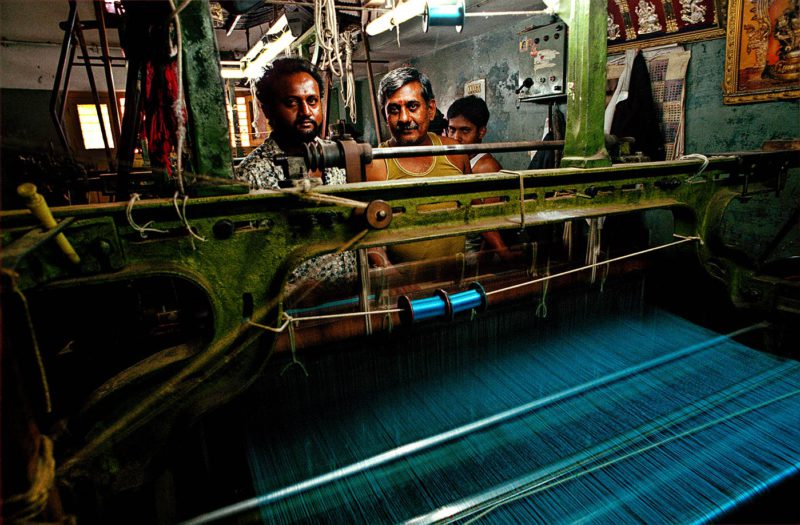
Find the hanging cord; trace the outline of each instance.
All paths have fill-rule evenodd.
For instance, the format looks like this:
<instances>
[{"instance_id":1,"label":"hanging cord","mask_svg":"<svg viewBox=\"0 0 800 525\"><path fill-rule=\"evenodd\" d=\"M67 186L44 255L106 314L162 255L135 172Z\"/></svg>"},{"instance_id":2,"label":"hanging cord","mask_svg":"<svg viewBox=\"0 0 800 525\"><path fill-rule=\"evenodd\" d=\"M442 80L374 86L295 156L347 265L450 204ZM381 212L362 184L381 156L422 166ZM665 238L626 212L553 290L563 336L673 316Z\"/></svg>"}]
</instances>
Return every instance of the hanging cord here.
<instances>
[{"instance_id":1,"label":"hanging cord","mask_svg":"<svg viewBox=\"0 0 800 525\"><path fill-rule=\"evenodd\" d=\"M153 220L149 221L142 226L136 224L132 216L132 211L135 203L141 199L140 195L137 193L133 193L128 203L126 211L126 215L129 225L140 234L142 239L147 239L147 232L164 233L168 231L155 228L148 227L155 222Z\"/></svg>"},{"instance_id":2,"label":"hanging cord","mask_svg":"<svg viewBox=\"0 0 800 525\"><path fill-rule=\"evenodd\" d=\"M349 109L349 117L354 124L357 120L356 101L354 70L352 62L353 44L355 37L352 31L348 30L343 33L345 56L344 74L340 80L340 92L343 97L343 101L346 109Z\"/></svg>"},{"instance_id":3,"label":"hanging cord","mask_svg":"<svg viewBox=\"0 0 800 525\"><path fill-rule=\"evenodd\" d=\"M46 372L41 353L36 336L36 332L30 312L27 299L23 291L19 288L18 283L19 275L12 270L3 268L2 271L7 277L11 283L13 292L18 296L25 314L25 319L30 335L41 383L46 414L52 413L52 404Z\"/></svg>"},{"instance_id":4,"label":"hanging cord","mask_svg":"<svg viewBox=\"0 0 800 525\"><path fill-rule=\"evenodd\" d=\"M694 153L681 156L678 160L690 160L695 159L702 160L703 163L697 172L691 177L686 182L696 182L702 180L700 176L705 170L709 163L709 159L706 155Z\"/></svg>"},{"instance_id":5,"label":"hanging cord","mask_svg":"<svg viewBox=\"0 0 800 525\"><path fill-rule=\"evenodd\" d=\"M290 319L288 323L288 331L291 353L291 361L282 367L280 374L282 376L293 366L298 366L307 378L309 375L307 370L303 363L297 359L296 346L296 341L294 327L294 321Z\"/></svg>"},{"instance_id":6,"label":"hanging cord","mask_svg":"<svg viewBox=\"0 0 800 525\"><path fill-rule=\"evenodd\" d=\"M189 197L183 194L182 205L180 208L178 202L179 192L176 191L173 197L173 204L177 214L190 236L193 250L195 249L194 240L195 239L205 243L206 238L199 235L194 232L192 227L188 221L186 215L186 207Z\"/></svg>"},{"instance_id":7,"label":"hanging cord","mask_svg":"<svg viewBox=\"0 0 800 525\"><path fill-rule=\"evenodd\" d=\"M590 227L588 243L587 243L585 260L586 264L596 264L598 260L601 250L601 236L603 225L605 220L605 216L586 219ZM592 269L590 282L594 284L596 280L596 273L597 267L593 265Z\"/></svg>"},{"instance_id":8,"label":"hanging cord","mask_svg":"<svg viewBox=\"0 0 800 525\"><path fill-rule=\"evenodd\" d=\"M315 0L315 10L316 46L322 50L322 56L319 65L322 70L329 70L335 77L341 77L344 71L341 59L341 53L339 42L338 23L336 17L335 5L334 0ZM315 48L315 55L318 55L318 50Z\"/></svg>"},{"instance_id":9,"label":"hanging cord","mask_svg":"<svg viewBox=\"0 0 800 525\"><path fill-rule=\"evenodd\" d=\"M572 221L567 220L563 225L562 242L567 251L567 259L572 261L573 246L573 242L572 233L573 225Z\"/></svg>"},{"instance_id":10,"label":"hanging cord","mask_svg":"<svg viewBox=\"0 0 800 525\"><path fill-rule=\"evenodd\" d=\"M183 117L184 111L182 70L183 66L182 55L182 33L180 19L177 14L187 6L191 0L185 0L176 10L174 0L169 0L172 11L171 19L174 18L177 46L177 70L176 74L178 86L178 94L175 103L174 109L178 126L178 134L176 172L179 192L183 195L185 192L182 169L182 164L183 144L186 131Z\"/></svg>"},{"instance_id":11,"label":"hanging cord","mask_svg":"<svg viewBox=\"0 0 800 525\"><path fill-rule=\"evenodd\" d=\"M260 137L261 133L258 127L258 123L261 113L261 104L259 103L249 104L252 109L252 120L250 124L252 129L251 131L255 137ZM256 85L256 81L248 81L248 85L253 102L254 101L258 101Z\"/></svg>"},{"instance_id":12,"label":"hanging cord","mask_svg":"<svg viewBox=\"0 0 800 525\"><path fill-rule=\"evenodd\" d=\"M546 298L548 290L549 284L549 279L543 283L542 294L539 303L535 311L535 316L538 318L546 318L548 314L548 308L546 302ZM546 268L545 275L547 278L550 274L550 259L548 258Z\"/></svg>"},{"instance_id":13,"label":"hanging cord","mask_svg":"<svg viewBox=\"0 0 800 525\"><path fill-rule=\"evenodd\" d=\"M606 265L623 260L635 257L649 253L689 242L702 242L701 238L696 236L692 237L688 237L674 234L673 236L680 240L617 257L596 263L587 265L537 279L486 292L486 296L490 296L496 294L542 282L567 275L579 272L599 266Z\"/></svg>"}]
</instances>

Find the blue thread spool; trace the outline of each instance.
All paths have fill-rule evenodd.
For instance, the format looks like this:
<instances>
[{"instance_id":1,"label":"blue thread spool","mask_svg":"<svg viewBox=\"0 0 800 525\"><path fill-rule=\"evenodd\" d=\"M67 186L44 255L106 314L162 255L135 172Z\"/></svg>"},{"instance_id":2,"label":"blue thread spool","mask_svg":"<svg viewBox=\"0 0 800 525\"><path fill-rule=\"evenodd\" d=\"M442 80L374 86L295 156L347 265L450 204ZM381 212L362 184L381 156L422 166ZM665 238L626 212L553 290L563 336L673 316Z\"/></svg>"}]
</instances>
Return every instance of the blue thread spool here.
<instances>
[{"instance_id":1,"label":"blue thread spool","mask_svg":"<svg viewBox=\"0 0 800 525\"><path fill-rule=\"evenodd\" d=\"M424 33L428 31L428 27L433 26L454 26L457 32L461 32L463 28L465 9L465 4L464 0L430 0L425 6L422 17Z\"/></svg>"},{"instance_id":2,"label":"blue thread spool","mask_svg":"<svg viewBox=\"0 0 800 525\"><path fill-rule=\"evenodd\" d=\"M401 296L398 300L398 308L404 309L400 314L401 319L404 324L409 324L418 321L451 315L451 306L448 294L443 290L436 290L434 297L415 300L410 300L408 296Z\"/></svg>"},{"instance_id":3,"label":"blue thread spool","mask_svg":"<svg viewBox=\"0 0 800 525\"><path fill-rule=\"evenodd\" d=\"M456 313L476 309L482 312L487 308L487 300L484 288L477 281L466 291L451 295L441 289L436 291L434 297L412 300L407 296L401 296L398 300L398 308L402 309L400 316L403 323L408 325L418 321L442 317L452 320Z\"/></svg>"},{"instance_id":4,"label":"blue thread spool","mask_svg":"<svg viewBox=\"0 0 800 525\"><path fill-rule=\"evenodd\" d=\"M479 311L485 311L487 304L487 300L485 290L479 283L474 282L467 291L457 293L453 294L449 297L451 305L451 318L458 313L475 309Z\"/></svg>"}]
</instances>

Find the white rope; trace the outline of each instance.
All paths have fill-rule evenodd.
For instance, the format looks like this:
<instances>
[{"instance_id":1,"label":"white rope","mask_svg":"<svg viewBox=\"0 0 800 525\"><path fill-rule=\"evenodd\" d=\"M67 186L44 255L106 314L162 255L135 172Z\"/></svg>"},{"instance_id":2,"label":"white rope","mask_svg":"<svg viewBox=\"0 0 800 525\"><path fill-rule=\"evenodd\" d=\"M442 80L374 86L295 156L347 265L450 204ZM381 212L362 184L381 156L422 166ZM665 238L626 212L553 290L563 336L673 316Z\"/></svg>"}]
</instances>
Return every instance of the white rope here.
<instances>
[{"instance_id":1,"label":"white rope","mask_svg":"<svg viewBox=\"0 0 800 525\"><path fill-rule=\"evenodd\" d=\"M290 323L296 324L302 322L317 320L325 320L359 316L388 315L394 313L398 313L404 310L396 307L392 309L386 309L374 310L367 312L355 312L302 317L293 317L288 314L284 313L284 322L280 327L274 328L248 320L247 324L276 333L280 333L284 331Z\"/></svg>"},{"instance_id":2,"label":"white rope","mask_svg":"<svg viewBox=\"0 0 800 525\"><path fill-rule=\"evenodd\" d=\"M178 199L179 193L177 190L173 197L173 204L177 214L182 223L192 238L204 242L206 241L205 237L200 236L194 232L186 217L186 207L189 197L185 195L183 197L182 204L179 208ZM193 241L192 244L194 248Z\"/></svg>"},{"instance_id":3,"label":"white rope","mask_svg":"<svg viewBox=\"0 0 800 525\"><path fill-rule=\"evenodd\" d=\"M133 205L142 197L137 193L133 193L128 203L126 210L126 215L129 225L140 234L141 238L146 239L147 237L147 232L164 233L168 231L155 228L148 227L155 222L151 220L141 226L136 224L132 216Z\"/></svg>"},{"instance_id":4,"label":"white rope","mask_svg":"<svg viewBox=\"0 0 800 525\"><path fill-rule=\"evenodd\" d=\"M353 44L355 37L352 31L348 30L343 33L345 56L344 74L340 81L341 89L341 93L345 107L349 112L351 122L357 122L356 100L354 71L352 62Z\"/></svg>"},{"instance_id":5,"label":"white rope","mask_svg":"<svg viewBox=\"0 0 800 525\"><path fill-rule=\"evenodd\" d=\"M623 260L689 242L701 241L701 237L688 237L677 235L673 235L680 240L621 256L592 264L587 265L556 274L532 280L491 291L486 293L487 296L535 284L571 274L594 268L598 266L606 265Z\"/></svg>"},{"instance_id":6,"label":"white rope","mask_svg":"<svg viewBox=\"0 0 800 525\"><path fill-rule=\"evenodd\" d=\"M314 12L316 39L312 62L321 70L330 72L332 76L340 79L340 89L345 108L349 110L350 120L355 123L357 118L356 109L355 81L352 61L353 43L355 35L349 30L339 34L338 25L334 0L314 0Z\"/></svg>"},{"instance_id":7,"label":"white rope","mask_svg":"<svg viewBox=\"0 0 800 525\"><path fill-rule=\"evenodd\" d=\"M693 153L695 154L689 154L681 156L678 160L689 160L696 159L704 161L700 168L697 172L693 177L697 177L702 174L704 170L705 170L709 163L709 158L702 154Z\"/></svg>"},{"instance_id":8,"label":"white rope","mask_svg":"<svg viewBox=\"0 0 800 525\"><path fill-rule=\"evenodd\" d=\"M318 56L318 52L321 48L322 54L319 64L320 69L325 70L329 70L331 74L337 77L341 77L343 72L339 42L338 26L336 15L334 0L315 0L315 29L316 33L315 56Z\"/></svg>"},{"instance_id":9,"label":"white rope","mask_svg":"<svg viewBox=\"0 0 800 525\"><path fill-rule=\"evenodd\" d=\"M178 134L176 172L176 176L178 183L179 193L185 194L182 170L182 164L183 144L186 132L183 118L184 108L183 94L182 61L182 34L180 18L176 15L189 4L189 0L184 1L177 10L173 0L169 0L172 11L171 18L174 18L177 44L177 63L176 72L178 87L178 94L173 108L175 113L178 126Z\"/></svg>"}]
</instances>

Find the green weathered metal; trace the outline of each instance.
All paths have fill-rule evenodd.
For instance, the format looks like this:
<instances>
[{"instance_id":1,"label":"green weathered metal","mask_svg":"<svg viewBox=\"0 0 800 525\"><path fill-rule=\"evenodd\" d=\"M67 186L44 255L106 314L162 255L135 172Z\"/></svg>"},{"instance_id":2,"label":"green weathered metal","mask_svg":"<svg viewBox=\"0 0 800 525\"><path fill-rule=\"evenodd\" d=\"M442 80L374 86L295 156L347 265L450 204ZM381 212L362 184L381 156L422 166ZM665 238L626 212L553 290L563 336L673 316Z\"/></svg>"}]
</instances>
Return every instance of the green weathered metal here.
<instances>
[{"instance_id":1,"label":"green weathered metal","mask_svg":"<svg viewBox=\"0 0 800 525\"><path fill-rule=\"evenodd\" d=\"M179 14L181 25L183 56L183 76L189 121L189 137L192 148L193 168L196 173L213 177L232 178L231 151L223 82L221 76L218 51L211 18L208 0L191 0ZM221 186L216 190L217 194L241 190L231 186Z\"/></svg>"},{"instance_id":2,"label":"green weathered metal","mask_svg":"<svg viewBox=\"0 0 800 525\"><path fill-rule=\"evenodd\" d=\"M777 170L761 169L743 173L739 156L712 158L707 169L697 176L698 160L618 165L606 168L575 168L398 181L379 184L363 183L315 188L312 192L366 203L383 199L396 214L385 229L370 229L352 206L311 202L290 191L190 199L185 214L194 231L207 239L203 242L191 238L170 199L144 200L128 210L125 203L52 209L55 219L74 218L63 231L82 259L78 269L64 261L63 255L46 242L34 251L25 246L26 256L15 261L21 290L32 295L114 283L132 283L152 277L173 277L189 283L206 299L214 331L209 343L181 360L164 359L165 369L157 384L124 380L153 374L154 359L126 369L125 376L109 378L115 389L125 389L126 407L110 406L93 427L100 430L81 439L76 450L65 457L58 473L66 479L95 474L106 458L116 458L115 464L125 464L125 451L142 452L129 441L149 443L170 430L166 423L221 403L254 380L273 350L275 335L250 325L249 320L272 326L280 325L282 293L288 274L300 261L347 246L354 250L451 235L507 229L651 209L667 209L673 211L675 233L701 237L695 249L701 262L726 270L716 276L727 285L733 298L747 297L750 289L764 289L752 280L756 270L719 245L720 231L743 226L726 219L731 202L740 197L746 177L750 194L773 195L758 206L774 206ZM26 234L39 227L27 211L0 212L4 249L15 250L16 242L29 243ZM748 163L768 166L783 163L778 153L754 156ZM143 238L130 219L165 231ZM456 204L434 214L419 207L441 202ZM494 197L496 204L485 206L471 204ZM108 472L109 480L122 473ZM768 303L752 302L754 308Z\"/></svg>"},{"instance_id":3,"label":"green weathered metal","mask_svg":"<svg viewBox=\"0 0 800 525\"><path fill-rule=\"evenodd\" d=\"M564 153L561 162L561 167L575 167L584 168L610 166L611 162L605 147L603 124L603 117L605 104L605 91L607 40L606 28L607 6L605 0L569 0L569 10L558 12L566 21L569 28L567 82L567 99L568 105Z\"/></svg>"}]
</instances>

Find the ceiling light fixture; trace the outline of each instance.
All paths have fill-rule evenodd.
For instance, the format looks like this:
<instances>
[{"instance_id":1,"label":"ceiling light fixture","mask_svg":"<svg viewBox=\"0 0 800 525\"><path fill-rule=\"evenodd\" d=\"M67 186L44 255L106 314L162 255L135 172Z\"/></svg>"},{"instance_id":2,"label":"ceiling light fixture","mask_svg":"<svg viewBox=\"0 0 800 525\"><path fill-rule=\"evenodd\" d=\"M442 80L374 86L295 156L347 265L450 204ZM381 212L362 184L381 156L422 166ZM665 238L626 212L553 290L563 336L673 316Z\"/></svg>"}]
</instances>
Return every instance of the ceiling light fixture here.
<instances>
[{"instance_id":1,"label":"ceiling light fixture","mask_svg":"<svg viewBox=\"0 0 800 525\"><path fill-rule=\"evenodd\" d=\"M272 25L269 30L247 53L240 62L240 68L244 77L249 78L257 78L261 76L266 65L273 61L277 56L288 48L296 39L289 26L288 20L285 14Z\"/></svg>"},{"instance_id":2,"label":"ceiling light fixture","mask_svg":"<svg viewBox=\"0 0 800 525\"><path fill-rule=\"evenodd\" d=\"M416 16L422 15L425 10L426 4L426 0L408 0L396 4L392 10L382 15L368 24L366 30L368 35L373 36L391 30L406 21Z\"/></svg>"}]
</instances>

